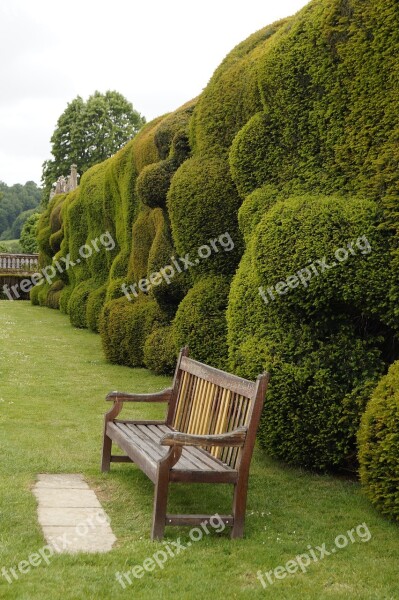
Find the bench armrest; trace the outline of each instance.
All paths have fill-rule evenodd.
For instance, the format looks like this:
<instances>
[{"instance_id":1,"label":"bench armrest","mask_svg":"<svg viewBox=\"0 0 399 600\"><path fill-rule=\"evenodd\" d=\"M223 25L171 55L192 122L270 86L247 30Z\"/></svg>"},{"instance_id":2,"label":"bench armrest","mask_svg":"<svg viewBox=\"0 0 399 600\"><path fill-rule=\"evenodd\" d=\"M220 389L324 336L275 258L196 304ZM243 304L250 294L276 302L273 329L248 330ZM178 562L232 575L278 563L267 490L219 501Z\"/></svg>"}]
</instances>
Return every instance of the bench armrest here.
<instances>
[{"instance_id":1,"label":"bench armrest","mask_svg":"<svg viewBox=\"0 0 399 600\"><path fill-rule=\"evenodd\" d=\"M218 435L195 435L178 432L171 432L162 437L160 441L161 445L170 446L208 446L231 447L242 447L245 442L247 431L247 427L240 427L233 431Z\"/></svg>"},{"instance_id":2,"label":"bench armrest","mask_svg":"<svg viewBox=\"0 0 399 600\"><path fill-rule=\"evenodd\" d=\"M109 393L106 397L106 401L121 402L169 402L172 394L173 388L168 388L157 393L139 394L131 394L123 392L113 391Z\"/></svg>"}]
</instances>

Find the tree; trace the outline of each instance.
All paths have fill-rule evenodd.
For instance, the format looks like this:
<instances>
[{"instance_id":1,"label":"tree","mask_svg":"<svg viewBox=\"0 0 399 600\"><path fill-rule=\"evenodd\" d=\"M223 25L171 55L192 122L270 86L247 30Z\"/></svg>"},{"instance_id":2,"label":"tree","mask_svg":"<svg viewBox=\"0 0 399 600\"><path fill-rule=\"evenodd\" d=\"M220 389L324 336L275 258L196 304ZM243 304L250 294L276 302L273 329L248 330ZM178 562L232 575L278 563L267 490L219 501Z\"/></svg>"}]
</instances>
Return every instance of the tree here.
<instances>
[{"instance_id":1,"label":"tree","mask_svg":"<svg viewBox=\"0 0 399 600\"><path fill-rule=\"evenodd\" d=\"M30 215L29 211L36 210L40 203L41 191L34 182L28 180L24 185L18 184L10 186L0 181L0 240L6 240L19 238L21 229L25 220Z\"/></svg>"},{"instance_id":2,"label":"tree","mask_svg":"<svg viewBox=\"0 0 399 600\"><path fill-rule=\"evenodd\" d=\"M53 158L44 162L42 175L44 204L47 204L52 184L62 175L68 175L71 164L76 164L80 175L84 173L87 169L111 156L126 144L138 131L145 122L144 118L123 95L115 91L108 91L104 94L96 91L86 102L79 96L72 100L58 120L56 128L51 138Z\"/></svg>"},{"instance_id":3,"label":"tree","mask_svg":"<svg viewBox=\"0 0 399 600\"><path fill-rule=\"evenodd\" d=\"M29 217L26 221L21 232L20 243L23 252L28 254L35 253L39 252L37 237L37 227L38 221L40 217L40 213L36 212Z\"/></svg>"}]
</instances>

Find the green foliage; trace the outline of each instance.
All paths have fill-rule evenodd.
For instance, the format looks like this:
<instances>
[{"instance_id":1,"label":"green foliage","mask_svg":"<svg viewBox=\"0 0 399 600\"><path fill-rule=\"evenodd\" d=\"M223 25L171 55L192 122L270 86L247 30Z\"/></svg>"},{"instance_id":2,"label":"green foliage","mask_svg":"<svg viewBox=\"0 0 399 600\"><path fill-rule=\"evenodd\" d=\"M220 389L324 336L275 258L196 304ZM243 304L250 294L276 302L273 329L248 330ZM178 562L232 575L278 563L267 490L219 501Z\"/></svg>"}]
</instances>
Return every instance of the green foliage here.
<instances>
[{"instance_id":1,"label":"green foliage","mask_svg":"<svg viewBox=\"0 0 399 600\"><path fill-rule=\"evenodd\" d=\"M57 280L50 286L46 296L46 306L55 309L59 309L60 305L60 299L62 291L65 285L63 281Z\"/></svg>"},{"instance_id":2,"label":"green foliage","mask_svg":"<svg viewBox=\"0 0 399 600\"><path fill-rule=\"evenodd\" d=\"M399 32L397 25L398 9L395 0L373 2L356 0L345 2L335 0L331 2L318 1L310 4L271 38L268 50L261 55L257 63L258 82L264 111L254 116L241 131L232 146L231 157L233 175L241 194L247 193L265 183L275 183L295 191L296 187L305 185L314 192L364 192L368 197L383 198L385 206L389 206L397 194L398 172L394 166L398 159L398 127L395 100L397 96Z\"/></svg>"},{"instance_id":3,"label":"green foliage","mask_svg":"<svg viewBox=\"0 0 399 600\"><path fill-rule=\"evenodd\" d=\"M29 295L31 304L34 306L38 306L39 304L39 297L40 287L37 285L31 289L31 290Z\"/></svg>"},{"instance_id":4,"label":"green foliage","mask_svg":"<svg viewBox=\"0 0 399 600\"><path fill-rule=\"evenodd\" d=\"M155 329L147 338L144 347L144 363L146 367L159 374L173 374L176 366L176 362L179 350L175 343L173 328L169 325Z\"/></svg>"},{"instance_id":5,"label":"green foliage","mask_svg":"<svg viewBox=\"0 0 399 600\"><path fill-rule=\"evenodd\" d=\"M168 219L165 211L159 208L151 210L145 207L136 220L133 229L132 250L129 263L128 278L134 285L133 295L137 294L140 281L147 279L151 281L151 277L165 269L173 268L175 273L169 278L164 278L160 275L154 279L150 287L150 293L157 300L161 307L173 315L188 286L187 274L178 272L171 260L175 255Z\"/></svg>"},{"instance_id":6,"label":"green foliage","mask_svg":"<svg viewBox=\"0 0 399 600\"><path fill-rule=\"evenodd\" d=\"M205 260L200 260L192 270L193 277L211 273L233 274L242 252L242 236L238 229L237 214L240 202L230 175L227 162L223 159L215 158L208 159L199 157L195 157L184 162L175 175L172 181L168 196L168 208L171 221L173 238L178 252L183 256L188 253L194 261L198 255L198 249L228 231L235 247L230 251L213 251L211 256Z\"/></svg>"},{"instance_id":7,"label":"green foliage","mask_svg":"<svg viewBox=\"0 0 399 600\"><path fill-rule=\"evenodd\" d=\"M43 163L43 174L44 194L47 198L52 184L59 176L68 174L72 164L76 164L80 173L84 173L92 166L103 161L114 154L126 144L138 131L145 122L145 118L140 115L129 101L116 91L107 91L104 95L97 91L85 101L79 96L69 103L62 115L58 119L56 128L51 138L53 158Z\"/></svg>"},{"instance_id":8,"label":"green foliage","mask_svg":"<svg viewBox=\"0 0 399 600\"><path fill-rule=\"evenodd\" d=\"M253 233L231 289L228 312L230 367L241 375L252 378L265 369L271 370L272 379L260 429L260 442L273 455L286 461L318 469L355 466L355 439L357 429L371 386L397 354L392 307L385 296L396 277L388 258L393 234L380 227L383 215L375 202L353 198L327 197L305 195L279 202L266 212ZM292 290L287 285L281 296L276 292L276 285L296 275ZM348 259L340 264L335 255L336 249L347 248ZM312 278L302 285L297 274L307 268ZM242 216L251 220L252 215L247 206ZM258 291L261 285L266 298L265 302ZM332 267L325 270L317 259ZM266 190L266 197L274 197L270 190ZM348 244L352 244L354 254L350 254ZM274 301L268 293L267 288L272 290ZM312 263L318 275L311 268Z\"/></svg>"},{"instance_id":9,"label":"green foliage","mask_svg":"<svg viewBox=\"0 0 399 600\"><path fill-rule=\"evenodd\" d=\"M39 253L39 247L37 239L37 230L38 224L40 217L39 213L35 212L28 217L24 224L21 232L20 241L21 248L23 253Z\"/></svg>"},{"instance_id":10,"label":"green foliage","mask_svg":"<svg viewBox=\"0 0 399 600\"><path fill-rule=\"evenodd\" d=\"M188 139L189 125L189 121L197 102L197 98L188 102L184 105L174 112L167 115L162 120L156 130L154 140L160 159L163 160L171 156L176 160L177 164L181 164L188 156L190 152L190 147Z\"/></svg>"},{"instance_id":11,"label":"green foliage","mask_svg":"<svg viewBox=\"0 0 399 600\"><path fill-rule=\"evenodd\" d=\"M99 323L101 315L102 309L104 305L106 298L107 287L106 284L92 291L88 298L86 308L86 318L87 326L90 330L95 332L99 332Z\"/></svg>"},{"instance_id":12,"label":"green foliage","mask_svg":"<svg viewBox=\"0 0 399 600\"><path fill-rule=\"evenodd\" d=\"M207 362L217 368L225 368L227 364L227 344L226 337L227 333L226 316L226 311L229 289L229 279L223 276L213 275L199 280L189 291L180 304L173 323L173 328L176 348L180 348L186 345L190 346L190 355L202 362Z\"/></svg>"},{"instance_id":13,"label":"green foliage","mask_svg":"<svg viewBox=\"0 0 399 600\"><path fill-rule=\"evenodd\" d=\"M134 367L144 366L144 346L147 338L153 330L166 323L166 316L154 300L145 296L141 296L131 303L124 297L105 304L100 320L100 329L103 347L106 358L111 362Z\"/></svg>"},{"instance_id":14,"label":"green foliage","mask_svg":"<svg viewBox=\"0 0 399 600\"><path fill-rule=\"evenodd\" d=\"M166 203L166 198L170 185L171 179L177 168L174 159L168 159L146 166L139 175L136 185L136 193L139 200L144 204L151 208L160 207L165 207Z\"/></svg>"},{"instance_id":15,"label":"green foliage","mask_svg":"<svg viewBox=\"0 0 399 600\"><path fill-rule=\"evenodd\" d=\"M359 449L360 475L362 484L369 499L383 514L392 519L399 522L399 362L395 362L391 367L388 373L379 383L373 394L362 419L358 437Z\"/></svg>"},{"instance_id":16,"label":"green foliage","mask_svg":"<svg viewBox=\"0 0 399 600\"><path fill-rule=\"evenodd\" d=\"M79 283L79 284L74 288L69 300L68 307L68 312L70 319L72 325L78 328L88 328L86 309L90 293L95 290L95 282L91 279Z\"/></svg>"},{"instance_id":17,"label":"green foliage","mask_svg":"<svg viewBox=\"0 0 399 600\"><path fill-rule=\"evenodd\" d=\"M19 238L21 230L25 221L38 207L40 203L41 191L34 182L30 181L23 185L19 184L8 186L3 182L0 181L0 240L9 240Z\"/></svg>"},{"instance_id":18,"label":"green foliage","mask_svg":"<svg viewBox=\"0 0 399 600\"><path fill-rule=\"evenodd\" d=\"M285 22L281 21L257 31L246 40L233 49L217 69L198 101L191 124L191 143L196 153L219 156L227 153L235 136L253 114L262 108L259 91L257 65L259 58L269 47L269 40Z\"/></svg>"},{"instance_id":19,"label":"green foliage","mask_svg":"<svg viewBox=\"0 0 399 600\"><path fill-rule=\"evenodd\" d=\"M4 241L0 243L0 247L2 248L0 251L6 253L15 254L19 254L23 252L21 245L19 240L4 240Z\"/></svg>"}]
</instances>

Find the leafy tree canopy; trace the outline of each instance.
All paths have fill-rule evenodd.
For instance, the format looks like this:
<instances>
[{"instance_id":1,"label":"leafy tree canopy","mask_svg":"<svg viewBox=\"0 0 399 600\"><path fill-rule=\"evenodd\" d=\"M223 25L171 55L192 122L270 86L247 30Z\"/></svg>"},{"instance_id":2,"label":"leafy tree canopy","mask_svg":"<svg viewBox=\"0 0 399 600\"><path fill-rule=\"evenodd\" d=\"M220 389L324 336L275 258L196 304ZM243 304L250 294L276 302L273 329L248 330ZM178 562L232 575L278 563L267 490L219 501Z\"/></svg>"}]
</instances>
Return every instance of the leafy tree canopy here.
<instances>
[{"instance_id":1,"label":"leafy tree canopy","mask_svg":"<svg viewBox=\"0 0 399 600\"><path fill-rule=\"evenodd\" d=\"M40 204L41 190L33 181L29 181L23 185L17 184L9 186L0 180L0 239L6 240L19 238L22 227L25 221Z\"/></svg>"},{"instance_id":2,"label":"leafy tree canopy","mask_svg":"<svg viewBox=\"0 0 399 600\"><path fill-rule=\"evenodd\" d=\"M39 248L37 238L37 227L40 216L40 213L34 213L28 217L22 229L20 240L20 244L23 252L28 254L35 253L39 252Z\"/></svg>"},{"instance_id":3,"label":"leafy tree canopy","mask_svg":"<svg viewBox=\"0 0 399 600\"><path fill-rule=\"evenodd\" d=\"M76 164L81 175L90 167L110 157L126 144L139 130L146 120L124 96L115 91L108 91L104 94L97 91L85 101L79 96L72 100L58 120L56 128L51 138L53 159L44 161L42 174L44 203L47 203L52 184L62 175L68 175L71 164Z\"/></svg>"}]
</instances>

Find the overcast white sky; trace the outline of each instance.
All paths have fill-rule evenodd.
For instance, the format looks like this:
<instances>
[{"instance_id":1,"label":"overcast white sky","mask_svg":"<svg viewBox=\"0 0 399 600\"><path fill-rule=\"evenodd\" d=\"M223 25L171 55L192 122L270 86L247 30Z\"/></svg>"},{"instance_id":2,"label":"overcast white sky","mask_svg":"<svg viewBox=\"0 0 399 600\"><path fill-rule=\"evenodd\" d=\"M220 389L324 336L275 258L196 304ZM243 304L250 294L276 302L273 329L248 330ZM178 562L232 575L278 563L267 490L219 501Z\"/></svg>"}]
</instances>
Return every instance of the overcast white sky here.
<instances>
[{"instance_id":1,"label":"overcast white sky","mask_svg":"<svg viewBox=\"0 0 399 600\"><path fill-rule=\"evenodd\" d=\"M123 94L148 120L175 109L201 92L222 60L233 47L253 32L278 19L293 14L307 4L309 0L203 0L195 4L185 0L67 0L0 0L0 179L10 185L31 180L40 182L42 161L50 157L50 139L58 118L72 99L78 95L86 98L96 90L114 89Z\"/></svg>"}]
</instances>

